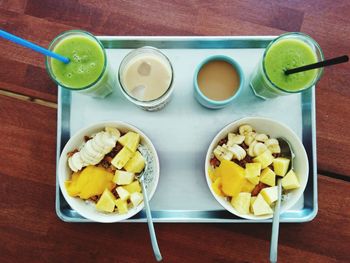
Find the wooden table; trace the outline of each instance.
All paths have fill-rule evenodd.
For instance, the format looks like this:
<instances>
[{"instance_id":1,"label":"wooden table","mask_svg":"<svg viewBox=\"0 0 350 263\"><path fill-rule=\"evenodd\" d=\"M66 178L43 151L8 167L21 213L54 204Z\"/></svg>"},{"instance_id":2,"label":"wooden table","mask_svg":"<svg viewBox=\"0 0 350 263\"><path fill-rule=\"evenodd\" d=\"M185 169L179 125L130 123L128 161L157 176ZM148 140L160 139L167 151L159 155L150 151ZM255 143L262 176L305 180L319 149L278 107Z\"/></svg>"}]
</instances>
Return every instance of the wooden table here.
<instances>
[{"instance_id":1,"label":"wooden table","mask_svg":"<svg viewBox=\"0 0 350 263\"><path fill-rule=\"evenodd\" d=\"M0 39L0 201L0 262L153 262L153 257L146 224L71 224L62 222L55 214L55 168L57 89L46 73L43 56ZM257 0L237 1L157 1L37 0L0 0L0 27L46 47L56 35L65 30L80 28L98 35L278 35L286 31L301 31L309 34L321 45L326 57L350 54L350 3L345 0L330 0L261 1ZM310 223L281 225L279 255L280 262L350 262L350 196L350 123L350 63L327 68L317 88L317 135L319 211L317 217ZM165 262L268 262L271 224L156 224L156 231Z\"/></svg>"}]
</instances>

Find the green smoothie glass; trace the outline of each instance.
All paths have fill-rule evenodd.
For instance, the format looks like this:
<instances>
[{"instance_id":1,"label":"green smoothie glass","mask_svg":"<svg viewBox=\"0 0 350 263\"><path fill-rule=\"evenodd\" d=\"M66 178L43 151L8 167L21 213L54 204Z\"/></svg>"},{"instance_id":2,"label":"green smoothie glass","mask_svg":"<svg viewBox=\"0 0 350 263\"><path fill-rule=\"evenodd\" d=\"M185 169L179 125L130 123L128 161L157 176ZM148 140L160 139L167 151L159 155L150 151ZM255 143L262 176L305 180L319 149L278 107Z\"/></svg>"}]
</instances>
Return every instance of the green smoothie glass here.
<instances>
[{"instance_id":1,"label":"green smoothie glass","mask_svg":"<svg viewBox=\"0 0 350 263\"><path fill-rule=\"evenodd\" d=\"M293 32L284 34L272 41L267 47L252 76L250 84L251 87L256 96L265 99L274 98L280 96L288 95L301 92L313 87L320 78L323 72L323 68L316 69L288 75L284 74L285 70L302 66L318 62L324 59L322 51L317 42L307 35L302 33Z\"/></svg>"},{"instance_id":2,"label":"green smoothie glass","mask_svg":"<svg viewBox=\"0 0 350 263\"><path fill-rule=\"evenodd\" d=\"M99 98L103 98L110 94L114 90L115 84L115 80L114 75L109 68L106 53L103 46L99 40L91 34L87 32L79 30L72 30L61 33L50 44L49 49L70 59L70 62L66 64L58 60L48 57L46 59L46 69L53 80L60 86L69 90L80 93Z\"/></svg>"}]
</instances>

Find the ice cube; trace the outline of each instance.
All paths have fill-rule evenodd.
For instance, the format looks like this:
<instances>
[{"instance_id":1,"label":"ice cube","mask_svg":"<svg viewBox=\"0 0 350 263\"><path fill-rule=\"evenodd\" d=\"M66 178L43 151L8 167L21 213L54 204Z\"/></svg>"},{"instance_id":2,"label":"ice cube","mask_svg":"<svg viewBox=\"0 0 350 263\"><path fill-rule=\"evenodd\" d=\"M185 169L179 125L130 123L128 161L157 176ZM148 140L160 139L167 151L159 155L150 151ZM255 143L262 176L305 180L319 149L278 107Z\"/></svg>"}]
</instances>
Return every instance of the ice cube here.
<instances>
[{"instance_id":1,"label":"ice cube","mask_svg":"<svg viewBox=\"0 0 350 263\"><path fill-rule=\"evenodd\" d=\"M139 66L137 70L140 75L145 76L149 76L151 71L151 65L148 63L144 61L139 65Z\"/></svg>"},{"instance_id":2,"label":"ice cube","mask_svg":"<svg viewBox=\"0 0 350 263\"><path fill-rule=\"evenodd\" d=\"M142 100L143 100L145 93L145 88L147 88L143 85L139 85L135 87L130 91L131 96L132 96L137 99Z\"/></svg>"}]
</instances>

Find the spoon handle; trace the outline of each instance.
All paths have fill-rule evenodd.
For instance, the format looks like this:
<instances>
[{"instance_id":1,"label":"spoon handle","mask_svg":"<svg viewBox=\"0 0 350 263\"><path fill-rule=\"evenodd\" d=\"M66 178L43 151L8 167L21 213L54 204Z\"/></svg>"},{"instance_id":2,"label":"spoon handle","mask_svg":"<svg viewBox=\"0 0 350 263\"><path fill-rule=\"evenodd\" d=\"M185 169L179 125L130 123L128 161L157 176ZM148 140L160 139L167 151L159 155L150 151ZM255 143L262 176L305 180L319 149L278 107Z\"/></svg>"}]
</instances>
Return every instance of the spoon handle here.
<instances>
[{"instance_id":1,"label":"spoon handle","mask_svg":"<svg viewBox=\"0 0 350 263\"><path fill-rule=\"evenodd\" d=\"M275 209L273 219L272 228L272 232L270 246L270 262L272 263L276 263L277 261L278 247L279 226L280 211L281 197L281 180L278 180L278 198Z\"/></svg>"},{"instance_id":2,"label":"spoon handle","mask_svg":"<svg viewBox=\"0 0 350 263\"><path fill-rule=\"evenodd\" d=\"M152 246L155 257L158 262L162 260L162 258L160 250L158 245L155 231L152 218L147 192L144 183L142 179L140 181L144 198L145 210L146 210L147 220L150 236Z\"/></svg>"}]
</instances>

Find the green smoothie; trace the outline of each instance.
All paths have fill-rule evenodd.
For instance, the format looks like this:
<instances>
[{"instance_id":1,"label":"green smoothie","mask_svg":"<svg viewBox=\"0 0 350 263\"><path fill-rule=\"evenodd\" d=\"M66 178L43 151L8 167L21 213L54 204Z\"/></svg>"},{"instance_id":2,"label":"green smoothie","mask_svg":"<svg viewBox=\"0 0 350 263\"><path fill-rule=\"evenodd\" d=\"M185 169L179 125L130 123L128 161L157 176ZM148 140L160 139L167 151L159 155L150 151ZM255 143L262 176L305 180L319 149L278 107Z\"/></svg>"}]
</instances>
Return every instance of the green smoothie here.
<instances>
[{"instance_id":1,"label":"green smoothie","mask_svg":"<svg viewBox=\"0 0 350 263\"><path fill-rule=\"evenodd\" d=\"M70 62L66 64L58 60L53 59L51 62L52 73L53 73L58 82L71 89L80 89L89 86L97 80L103 71L105 61L104 57L104 53L98 42L95 41L87 37L78 35L64 38L54 47L53 51L70 59Z\"/></svg>"},{"instance_id":2,"label":"green smoothie","mask_svg":"<svg viewBox=\"0 0 350 263\"><path fill-rule=\"evenodd\" d=\"M287 33L282 35L269 45L265 51L262 60L258 63L257 67L253 73L251 78L250 85L255 95L264 99L273 98L300 92L311 87L320 77L323 69L316 69L288 75L285 75L284 71L290 69L317 62L323 59L322 51L316 42L310 36L300 33Z\"/></svg>"},{"instance_id":3,"label":"green smoothie","mask_svg":"<svg viewBox=\"0 0 350 263\"><path fill-rule=\"evenodd\" d=\"M294 92L310 86L317 75L317 70L311 70L288 75L284 74L285 70L298 67L309 64L316 63L317 59L315 52L311 48L310 46L303 41L295 39L286 39L276 42L267 52L264 62L266 72L270 80L278 87L287 91Z\"/></svg>"}]
</instances>

